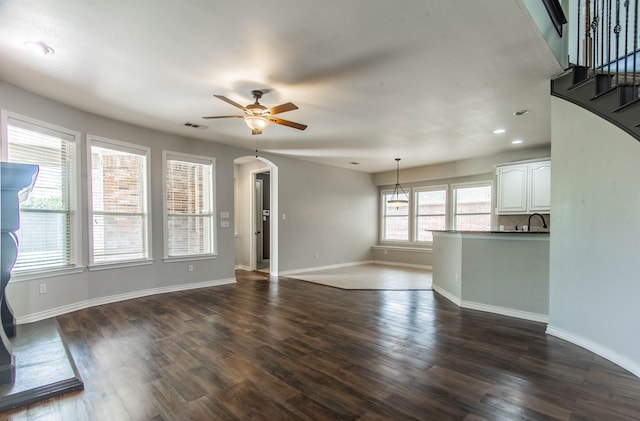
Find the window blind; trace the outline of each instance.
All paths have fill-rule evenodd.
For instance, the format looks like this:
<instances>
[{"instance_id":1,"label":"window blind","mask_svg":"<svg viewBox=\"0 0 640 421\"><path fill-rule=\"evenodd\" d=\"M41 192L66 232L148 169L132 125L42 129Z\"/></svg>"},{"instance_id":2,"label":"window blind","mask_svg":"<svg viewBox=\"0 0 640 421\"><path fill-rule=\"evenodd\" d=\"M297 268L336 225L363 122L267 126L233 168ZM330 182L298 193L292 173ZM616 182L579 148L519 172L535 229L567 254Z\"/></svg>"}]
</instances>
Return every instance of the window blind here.
<instances>
[{"instance_id":1,"label":"window blind","mask_svg":"<svg viewBox=\"0 0 640 421\"><path fill-rule=\"evenodd\" d=\"M21 226L17 233L19 241L19 248L17 260L13 270L16 273L68 267L74 265L74 258L72 254L73 230L73 216L76 204L74 193L76 189L75 171L76 161L75 151L76 145L75 135L51 128L30 123L10 116L7 120L7 153L9 162L38 164L39 172L34 188L25 202L21 203Z\"/></svg>"},{"instance_id":2,"label":"window blind","mask_svg":"<svg viewBox=\"0 0 640 421\"><path fill-rule=\"evenodd\" d=\"M416 241L433 242L432 230L442 230L446 229L446 213L447 189L439 189L437 190L428 190L418 191L415 193L416 213Z\"/></svg>"},{"instance_id":3,"label":"window blind","mask_svg":"<svg viewBox=\"0 0 640 421\"><path fill-rule=\"evenodd\" d=\"M92 242L91 257L92 263L99 264L144 259L149 257L148 235L147 191L147 152L109 142L91 140L91 209Z\"/></svg>"},{"instance_id":4,"label":"window blind","mask_svg":"<svg viewBox=\"0 0 640 421\"><path fill-rule=\"evenodd\" d=\"M213 207L213 165L211 160L187 158L168 154L165 157L165 176L167 224L167 256L171 257L210 254L214 252L213 247L214 218Z\"/></svg>"},{"instance_id":5,"label":"window blind","mask_svg":"<svg viewBox=\"0 0 640 421\"><path fill-rule=\"evenodd\" d=\"M409 241L409 206L403 206L397 207L387 202L394 196L392 192L383 193L382 199L383 203L384 219L383 240L392 241Z\"/></svg>"},{"instance_id":6,"label":"window blind","mask_svg":"<svg viewBox=\"0 0 640 421\"><path fill-rule=\"evenodd\" d=\"M486 185L463 187L458 187L454 189L455 201L455 207L454 222L456 230L482 231L491 229L491 208L492 204L491 191L491 184Z\"/></svg>"}]
</instances>

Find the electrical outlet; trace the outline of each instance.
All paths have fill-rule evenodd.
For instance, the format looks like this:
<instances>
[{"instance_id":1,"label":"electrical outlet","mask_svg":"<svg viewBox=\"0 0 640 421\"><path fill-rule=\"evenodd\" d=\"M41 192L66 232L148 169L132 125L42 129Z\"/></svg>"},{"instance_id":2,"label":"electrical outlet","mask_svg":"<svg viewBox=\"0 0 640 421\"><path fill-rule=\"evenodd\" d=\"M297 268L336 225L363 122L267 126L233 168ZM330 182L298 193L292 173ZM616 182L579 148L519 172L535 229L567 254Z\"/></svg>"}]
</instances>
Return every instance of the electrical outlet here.
<instances>
[{"instance_id":1,"label":"electrical outlet","mask_svg":"<svg viewBox=\"0 0 640 421\"><path fill-rule=\"evenodd\" d=\"M387 249L384 249L384 255L387 255L388 253Z\"/></svg>"},{"instance_id":2,"label":"electrical outlet","mask_svg":"<svg viewBox=\"0 0 640 421\"><path fill-rule=\"evenodd\" d=\"M317 259L319 259L319 254L320 253L316 252L315 257Z\"/></svg>"},{"instance_id":3,"label":"electrical outlet","mask_svg":"<svg viewBox=\"0 0 640 421\"><path fill-rule=\"evenodd\" d=\"M188 266L188 272L193 272L194 267L192 266L194 265L190 264Z\"/></svg>"},{"instance_id":4,"label":"electrical outlet","mask_svg":"<svg viewBox=\"0 0 640 421\"><path fill-rule=\"evenodd\" d=\"M45 283L41 283L39 286L39 290L40 294L46 294L47 292L47 284Z\"/></svg>"}]
</instances>

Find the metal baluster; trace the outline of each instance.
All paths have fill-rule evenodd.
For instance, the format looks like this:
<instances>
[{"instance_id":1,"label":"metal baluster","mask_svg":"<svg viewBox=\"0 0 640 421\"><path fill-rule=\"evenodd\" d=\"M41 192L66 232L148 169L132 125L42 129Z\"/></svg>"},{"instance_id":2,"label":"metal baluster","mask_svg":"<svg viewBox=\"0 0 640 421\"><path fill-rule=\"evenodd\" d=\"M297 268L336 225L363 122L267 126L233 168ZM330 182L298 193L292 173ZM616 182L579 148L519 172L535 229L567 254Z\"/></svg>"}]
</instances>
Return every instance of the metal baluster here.
<instances>
[{"instance_id":1,"label":"metal baluster","mask_svg":"<svg viewBox=\"0 0 640 421\"><path fill-rule=\"evenodd\" d=\"M581 2L582 1L578 0L577 7L577 38L576 36L577 43L577 47L576 62L575 60L576 65L580 65L580 51L581 41L580 36L581 30L580 26L581 8Z\"/></svg>"},{"instance_id":2,"label":"metal baluster","mask_svg":"<svg viewBox=\"0 0 640 421\"><path fill-rule=\"evenodd\" d=\"M628 78L627 80L628 72L628 39L629 29L628 25L629 21L629 0L625 0L624 6L626 10L625 13L625 30L624 61L624 82L626 85Z\"/></svg>"},{"instance_id":3,"label":"metal baluster","mask_svg":"<svg viewBox=\"0 0 640 421\"><path fill-rule=\"evenodd\" d=\"M638 30L638 0L635 0L634 6L634 45L633 68L634 66L633 73L633 87L634 85L633 94L633 98L638 100L638 88L636 84L636 78L638 74L637 61L637 57L640 52L638 52L638 35L639 37Z\"/></svg>"},{"instance_id":4,"label":"metal baluster","mask_svg":"<svg viewBox=\"0 0 640 421\"><path fill-rule=\"evenodd\" d=\"M591 39L590 32L591 11L590 0L586 0L585 9L584 35L583 41L584 47L585 62L584 64L587 68L591 66Z\"/></svg>"},{"instance_id":5,"label":"metal baluster","mask_svg":"<svg viewBox=\"0 0 640 421\"><path fill-rule=\"evenodd\" d=\"M612 7L611 0L607 0L607 75L610 79L611 73L611 40L612 36L611 17L611 9Z\"/></svg>"},{"instance_id":6,"label":"metal baluster","mask_svg":"<svg viewBox=\"0 0 640 421\"><path fill-rule=\"evenodd\" d=\"M605 32L604 34L605 27L604 23L605 11L604 6L605 8L605 0L601 0L600 17L600 23L601 21L600 30L600 58L599 67L602 73L603 72L604 60L604 52Z\"/></svg>"},{"instance_id":7,"label":"metal baluster","mask_svg":"<svg viewBox=\"0 0 640 421\"><path fill-rule=\"evenodd\" d=\"M619 80L620 76L619 67L620 58L619 51L619 40L621 28L620 23L620 0L616 0L616 26L614 27L614 31L616 38L616 52L615 56L616 62L616 85L619 85Z\"/></svg>"},{"instance_id":8,"label":"metal baluster","mask_svg":"<svg viewBox=\"0 0 640 421\"><path fill-rule=\"evenodd\" d=\"M593 44L592 42L593 48L592 54L593 66L593 70L594 78L596 72L598 57L598 24L599 20L598 11L598 1L594 0L593 5L593 18L591 24L591 29L593 33Z\"/></svg>"}]
</instances>

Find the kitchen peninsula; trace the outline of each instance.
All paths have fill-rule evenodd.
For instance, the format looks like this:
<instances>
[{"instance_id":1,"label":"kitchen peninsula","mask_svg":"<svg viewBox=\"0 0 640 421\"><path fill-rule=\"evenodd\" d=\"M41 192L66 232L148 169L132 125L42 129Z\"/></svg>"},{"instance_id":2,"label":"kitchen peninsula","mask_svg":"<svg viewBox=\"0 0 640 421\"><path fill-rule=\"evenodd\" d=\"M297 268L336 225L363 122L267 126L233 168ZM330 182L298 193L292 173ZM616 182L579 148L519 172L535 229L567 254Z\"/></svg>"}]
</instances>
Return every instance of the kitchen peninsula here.
<instances>
[{"instance_id":1,"label":"kitchen peninsula","mask_svg":"<svg viewBox=\"0 0 640 421\"><path fill-rule=\"evenodd\" d=\"M482 232L460 231L434 231L433 254L433 290L462 307L547 323L549 303L549 232L515 232L493 231Z\"/></svg>"}]
</instances>

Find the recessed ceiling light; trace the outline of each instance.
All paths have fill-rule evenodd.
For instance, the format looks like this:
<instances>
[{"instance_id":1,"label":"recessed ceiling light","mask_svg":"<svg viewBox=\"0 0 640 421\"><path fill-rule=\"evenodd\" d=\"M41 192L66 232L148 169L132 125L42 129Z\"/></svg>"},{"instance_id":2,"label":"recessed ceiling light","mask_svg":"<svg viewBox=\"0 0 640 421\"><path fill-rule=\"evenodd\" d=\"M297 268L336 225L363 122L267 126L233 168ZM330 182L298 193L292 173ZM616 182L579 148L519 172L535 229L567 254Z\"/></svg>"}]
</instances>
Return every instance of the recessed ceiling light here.
<instances>
[{"instance_id":1,"label":"recessed ceiling light","mask_svg":"<svg viewBox=\"0 0 640 421\"><path fill-rule=\"evenodd\" d=\"M506 130L502 128L498 128L493 131L494 134L501 134L506 132Z\"/></svg>"},{"instance_id":2,"label":"recessed ceiling light","mask_svg":"<svg viewBox=\"0 0 640 421\"><path fill-rule=\"evenodd\" d=\"M522 109L515 112L514 113L515 116L521 116L526 115L530 113L530 110L526 109Z\"/></svg>"},{"instance_id":3,"label":"recessed ceiling light","mask_svg":"<svg viewBox=\"0 0 640 421\"><path fill-rule=\"evenodd\" d=\"M55 50L42 41L27 41L23 43L27 49L35 53L43 55L51 55L55 54Z\"/></svg>"},{"instance_id":4,"label":"recessed ceiling light","mask_svg":"<svg viewBox=\"0 0 640 421\"><path fill-rule=\"evenodd\" d=\"M523 140L519 139L515 139L517 140L514 140L510 143L515 144L522 144L523 142Z\"/></svg>"}]
</instances>

